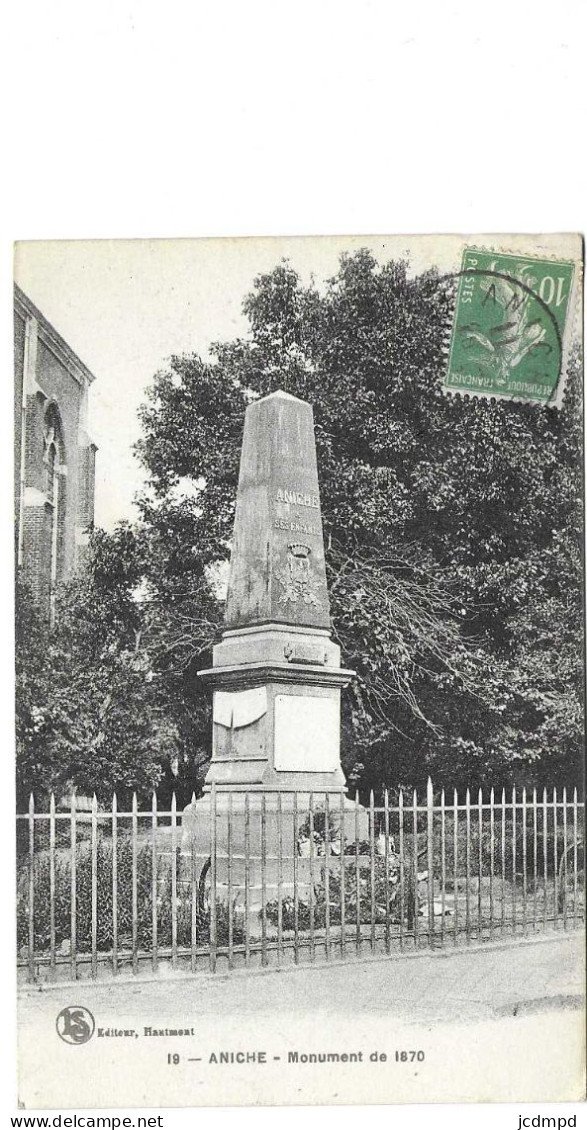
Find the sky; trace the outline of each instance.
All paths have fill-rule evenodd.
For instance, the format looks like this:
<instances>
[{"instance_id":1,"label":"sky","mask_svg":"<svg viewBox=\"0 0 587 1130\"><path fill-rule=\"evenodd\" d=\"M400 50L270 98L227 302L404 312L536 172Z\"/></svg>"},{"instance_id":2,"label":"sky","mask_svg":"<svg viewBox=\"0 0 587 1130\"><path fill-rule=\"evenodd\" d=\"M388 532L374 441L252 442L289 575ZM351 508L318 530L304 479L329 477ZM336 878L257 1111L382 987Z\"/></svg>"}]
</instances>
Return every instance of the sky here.
<instances>
[{"instance_id":1,"label":"sky","mask_svg":"<svg viewBox=\"0 0 587 1130\"><path fill-rule=\"evenodd\" d=\"M29 241L15 245L15 280L96 376L90 392L89 429L97 448L95 524L109 530L121 519L134 517L133 499L144 483L144 471L131 450L140 433L137 410L154 375L172 354L197 352L205 356L212 342L231 339L247 333L247 323L242 314L242 302L257 275L271 270L285 257L307 283L313 274L318 284L336 273L341 253L367 246L381 263L392 258L408 258L414 274L435 264L441 272L458 271L463 246L491 246L525 253L575 258L581 253L577 235L517 236L366 236L223 239Z\"/></svg>"}]
</instances>

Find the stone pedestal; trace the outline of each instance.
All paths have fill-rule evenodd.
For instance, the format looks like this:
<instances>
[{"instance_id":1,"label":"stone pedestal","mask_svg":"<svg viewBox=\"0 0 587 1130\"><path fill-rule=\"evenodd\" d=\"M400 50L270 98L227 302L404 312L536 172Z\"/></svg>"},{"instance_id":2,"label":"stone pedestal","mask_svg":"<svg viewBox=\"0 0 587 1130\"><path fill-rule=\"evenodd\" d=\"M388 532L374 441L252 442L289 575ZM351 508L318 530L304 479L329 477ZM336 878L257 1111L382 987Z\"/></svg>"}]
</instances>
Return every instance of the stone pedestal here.
<instances>
[{"instance_id":1,"label":"stone pedestal","mask_svg":"<svg viewBox=\"0 0 587 1130\"><path fill-rule=\"evenodd\" d=\"M326 866L335 875L340 874L340 857L345 848L351 852L348 866L355 867L354 840L368 840L368 813L340 794L311 794L298 793L215 791L184 809L182 844L185 876L190 874L193 851L201 908L207 905L214 866L217 905L228 907L229 901L236 916L244 916L247 906L250 933L259 934L261 907L277 900L280 894L283 900L293 900L296 889L299 903L308 903L311 891L323 885ZM310 832L313 826L314 832L312 847Z\"/></svg>"},{"instance_id":2,"label":"stone pedestal","mask_svg":"<svg viewBox=\"0 0 587 1130\"><path fill-rule=\"evenodd\" d=\"M270 623L264 628L225 632L221 643L214 648L214 667L199 674L213 689L213 740L212 759L206 782L207 790L212 784L237 791L254 788L304 792L339 792L346 787L340 763L340 693L354 673L340 667L340 651L326 632Z\"/></svg>"}]
</instances>

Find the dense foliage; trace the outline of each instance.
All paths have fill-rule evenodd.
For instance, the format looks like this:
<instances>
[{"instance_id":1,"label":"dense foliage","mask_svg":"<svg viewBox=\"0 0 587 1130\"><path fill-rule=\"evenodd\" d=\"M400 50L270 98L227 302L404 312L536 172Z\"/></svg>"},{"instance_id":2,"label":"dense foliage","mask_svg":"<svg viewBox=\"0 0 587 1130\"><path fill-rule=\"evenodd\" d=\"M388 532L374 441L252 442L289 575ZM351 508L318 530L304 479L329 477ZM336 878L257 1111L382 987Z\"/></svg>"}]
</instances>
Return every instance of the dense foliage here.
<instances>
[{"instance_id":1,"label":"dense foliage","mask_svg":"<svg viewBox=\"0 0 587 1130\"><path fill-rule=\"evenodd\" d=\"M33 789L38 799L53 789L59 801L74 785L80 792L106 799L116 790L123 802L135 788L144 793L162 780L166 752L173 749L175 724L166 703L161 702L152 683L148 657L138 645L140 628L131 639L128 623L124 623L111 595L106 598L88 578L79 579L62 592L57 625L51 630L25 589L17 591L17 796L21 808L28 803L28 792Z\"/></svg>"},{"instance_id":2,"label":"dense foliage","mask_svg":"<svg viewBox=\"0 0 587 1130\"><path fill-rule=\"evenodd\" d=\"M351 785L364 790L421 784L430 772L436 785L577 782L582 768L582 661L581 426L579 362L575 358L563 411L509 403L450 399L441 392L446 332L454 302L453 284L432 271L413 278L404 262L377 264L367 251L343 258L337 275L324 286L304 285L287 262L257 279L243 306L251 327L247 338L217 345L209 362L195 355L175 357L155 378L141 414L143 435L137 449L149 477L137 525L96 537L83 597L91 624L74 632L103 632L112 650L101 653L99 669L114 679L122 719L141 673L132 723L97 747L92 715L85 720L88 746L78 754L90 777L116 781L120 760L130 768L141 745L138 774L154 777L150 760L169 765L160 737L145 740L141 725L163 727L187 792L200 785L209 741L209 706L194 674L205 663L222 615L219 582L229 552L244 409L251 399L280 387L313 403L333 624L347 665L359 676L343 697L343 762Z\"/></svg>"},{"instance_id":3,"label":"dense foliage","mask_svg":"<svg viewBox=\"0 0 587 1130\"><path fill-rule=\"evenodd\" d=\"M113 920L113 864L116 864L117 890L116 918L118 948L127 953L131 950L133 934L133 853L130 835L122 835L117 839L115 860L112 839L102 836L98 838L95 857L97 922L96 927L96 948L98 953L111 953L114 941ZM36 951L48 951L51 940L51 888L53 883L53 923L57 952L64 956L71 954L71 860L67 851L55 853L53 881L49 853L45 850L38 853L34 866L33 939ZM77 845L75 874L76 886L76 945L78 955L91 953L93 926L93 895L92 854L88 840ZM141 843L136 855L136 943L139 950L149 950L153 944L153 860L151 843ZM170 858L168 854L156 860L156 893L157 944L161 950L170 946L173 938L173 884ZM19 866L17 877L17 943L21 952L26 953L29 940L30 880L28 865ZM192 945L192 900L180 898L176 905L176 939L179 946ZM200 896L196 908L195 923L198 946L208 945L210 937L210 909ZM220 900L216 906L216 942L221 945L228 943L228 905ZM235 945L243 944L244 936L241 915L233 916L232 940ZM177 852L176 875L181 875L181 854Z\"/></svg>"}]
</instances>

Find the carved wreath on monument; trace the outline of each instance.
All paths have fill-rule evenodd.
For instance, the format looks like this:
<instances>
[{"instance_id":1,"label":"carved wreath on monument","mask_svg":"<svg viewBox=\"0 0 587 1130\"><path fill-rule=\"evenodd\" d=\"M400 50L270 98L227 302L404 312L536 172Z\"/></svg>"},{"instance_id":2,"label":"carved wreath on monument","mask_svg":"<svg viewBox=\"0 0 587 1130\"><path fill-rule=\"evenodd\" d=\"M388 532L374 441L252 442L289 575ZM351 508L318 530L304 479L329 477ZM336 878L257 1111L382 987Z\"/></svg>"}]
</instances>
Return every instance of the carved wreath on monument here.
<instances>
[{"instance_id":1,"label":"carved wreath on monument","mask_svg":"<svg viewBox=\"0 0 587 1130\"><path fill-rule=\"evenodd\" d=\"M275 574L283 590L279 598L279 603L296 603L300 601L308 605L318 606L317 587L318 583L313 575L311 561L311 548L301 543L288 544L285 563L280 568L276 569Z\"/></svg>"}]
</instances>

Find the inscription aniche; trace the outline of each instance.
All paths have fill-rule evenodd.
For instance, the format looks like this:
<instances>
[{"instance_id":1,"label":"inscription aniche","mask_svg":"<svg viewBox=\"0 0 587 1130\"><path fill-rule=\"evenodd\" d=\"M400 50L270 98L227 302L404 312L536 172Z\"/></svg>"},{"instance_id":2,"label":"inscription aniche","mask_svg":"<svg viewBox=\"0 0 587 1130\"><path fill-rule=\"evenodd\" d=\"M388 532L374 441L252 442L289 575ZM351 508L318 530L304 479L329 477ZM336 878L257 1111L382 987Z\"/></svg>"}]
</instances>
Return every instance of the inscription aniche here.
<instances>
[{"instance_id":1,"label":"inscription aniche","mask_svg":"<svg viewBox=\"0 0 587 1130\"><path fill-rule=\"evenodd\" d=\"M278 488L275 498L276 502L296 505L319 509L319 500L318 496L305 492Z\"/></svg>"}]
</instances>

